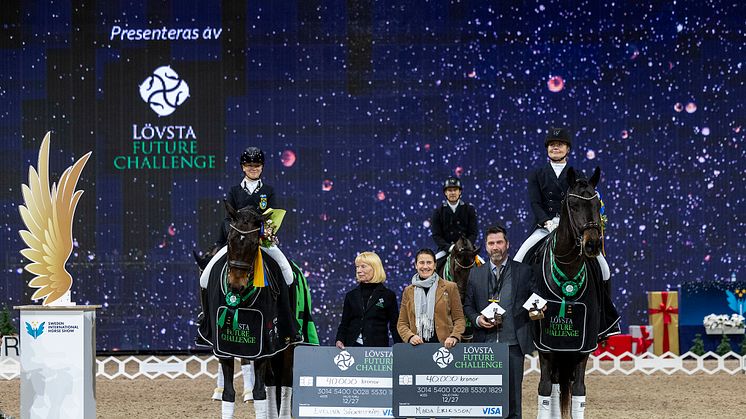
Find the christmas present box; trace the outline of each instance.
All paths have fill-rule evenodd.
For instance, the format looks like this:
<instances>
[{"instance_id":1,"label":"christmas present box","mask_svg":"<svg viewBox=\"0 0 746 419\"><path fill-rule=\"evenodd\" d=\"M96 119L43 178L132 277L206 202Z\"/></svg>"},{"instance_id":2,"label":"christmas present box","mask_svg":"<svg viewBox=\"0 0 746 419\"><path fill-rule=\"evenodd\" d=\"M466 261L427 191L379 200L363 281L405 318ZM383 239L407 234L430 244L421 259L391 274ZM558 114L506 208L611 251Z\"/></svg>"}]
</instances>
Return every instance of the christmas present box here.
<instances>
[{"instance_id":1,"label":"christmas present box","mask_svg":"<svg viewBox=\"0 0 746 419\"><path fill-rule=\"evenodd\" d=\"M632 337L632 352L636 355L640 355L646 352L653 353L653 327L648 325L629 325L629 333Z\"/></svg>"},{"instance_id":2,"label":"christmas present box","mask_svg":"<svg viewBox=\"0 0 746 419\"><path fill-rule=\"evenodd\" d=\"M652 292L648 292L648 305L649 323L653 328L653 351L655 355L661 355L667 352L671 352L676 355L680 355L679 344L679 321L678 292L674 291L656 291Z\"/></svg>"},{"instance_id":3,"label":"christmas present box","mask_svg":"<svg viewBox=\"0 0 746 419\"><path fill-rule=\"evenodd\" d=\"M593 352L593 356L600 357L600 360L613 360L608 354L619 356L625 353L632 353L632 347L633 337L630 335L619 334L621 335L611 335L606 341L600 342L597 349ZM621 360L631 360L629 356L621 357Z\"/></svg>"}]
</instances>

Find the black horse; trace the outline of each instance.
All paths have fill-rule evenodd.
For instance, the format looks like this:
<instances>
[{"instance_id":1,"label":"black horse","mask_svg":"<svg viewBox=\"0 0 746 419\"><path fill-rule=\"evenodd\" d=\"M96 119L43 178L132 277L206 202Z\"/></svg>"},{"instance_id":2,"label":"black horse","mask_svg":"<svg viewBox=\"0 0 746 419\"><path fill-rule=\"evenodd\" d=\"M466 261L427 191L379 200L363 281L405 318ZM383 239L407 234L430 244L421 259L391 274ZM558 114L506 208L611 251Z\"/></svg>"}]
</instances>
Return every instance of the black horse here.
<instances>
[{"instance_id":1,"label":"black horse","mask_svg":"<svg viewBox=\"0 0 746 419\"><path fill-rule=\"evenodd\" d=\"M234 358L255 361L256 385L254 389L254 405L258 418L265 412L279 407L280 418L290 418L292 387L293 346L300 343L309 344L318 344L315 327L310 316L310 296L305 278L299 268L291 262L295 282L287 287L277 264L260 249L261 233L268 217L248 208L236 211L226 202L226 208L231 220L229 228L227 250L212 268L203 307L204 317L200 323L199 336L211 345L214 354L219 358L224 380L222 415L224 419L232 418L235 399L235 390L233 385L234 367ZM255 286L255 269L264 272L264 278ZM275 407L265 401L277 398L281 400L280 406ZM267 417L277 417L276 412ZM264 392L265 384L268 391Z\"/></svg>"},{"instance_id":2,"label":"black horse","mask_svg":"<svg viewBox=\"0 0 746 419\"><path fill-rule=\"evenodd\" d=\"M590 179L579 178L571 167L568 172L569 189L562 204L559 226L550 234L525 259L533 265L538 275L536 292L548 301L544 318L536 322L534 341L539 352L541 376L538 389L539 397L539 418L568 417L571 409L573 419L584 418L586 388L584 378L589 353L596 349L599 341L605 340L608 336L619 333L619 316L611 300L608 285L603 281L596 257L600 254L602 247L602 232L600 216L600 200L595 188L601 178L598 166Z\"/></svg>"},{"instance_id":3,"label":"black horse","mask_svg":"<svg viewBox=\"0 0 746 419\"><path fill-rule=\"evenodd\" d=\"M475 246L469 239L462 235L455 243L442 268L438 270L438 275L447 281L456 282L461 300L463 306L465 299L470 271L476 265L476 259L481 249ZM473 330L471 324L467 321L467 326L462 338L462 342L470 342L473 337Z\"/></svg>"}]
</instances>

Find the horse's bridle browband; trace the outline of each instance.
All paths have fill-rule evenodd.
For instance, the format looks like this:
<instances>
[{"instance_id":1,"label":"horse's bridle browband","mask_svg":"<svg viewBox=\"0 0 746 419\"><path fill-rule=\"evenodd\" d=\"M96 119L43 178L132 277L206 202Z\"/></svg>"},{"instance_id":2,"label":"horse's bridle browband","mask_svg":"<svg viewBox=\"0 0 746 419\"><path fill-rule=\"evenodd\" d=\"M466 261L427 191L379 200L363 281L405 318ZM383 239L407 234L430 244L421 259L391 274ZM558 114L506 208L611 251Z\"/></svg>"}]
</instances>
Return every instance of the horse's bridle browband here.
<instances>
[{"instance_id":1,"label":"horse's bridle browband","mask_svg":"<svg viewBox=\"0 0 746 419\"><path fill-rule=\"evenodd\" d=\"M247 235L254 232L261 230L261 227L256 228L256 229L245 231L239 229L232 224L228 225L233 229L239 233L243 235Z\"/></svg>"},{"instance_id":2,"label":"horse's bridle browband","mask_svg":"<svg viewBox=\"0 0 746 419\"><path fill-rule=\"evenodd\" d=\"M576 194L568 193L567 196L569 197L573 197L585 200L591 200L595 198L599 198L600 199L598 192L595 193L595 194L589 197L584 197Z\"/></svg>"}]
</instances>

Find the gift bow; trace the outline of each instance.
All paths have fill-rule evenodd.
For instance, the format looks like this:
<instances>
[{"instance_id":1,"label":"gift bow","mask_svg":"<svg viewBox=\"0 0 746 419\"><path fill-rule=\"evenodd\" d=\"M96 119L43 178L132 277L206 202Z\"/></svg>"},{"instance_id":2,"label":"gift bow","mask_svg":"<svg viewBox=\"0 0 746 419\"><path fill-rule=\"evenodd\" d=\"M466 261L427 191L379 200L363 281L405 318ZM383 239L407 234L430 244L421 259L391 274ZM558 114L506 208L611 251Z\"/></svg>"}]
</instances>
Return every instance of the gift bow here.
<instances>
[{"instance_id":1,"label":"gift bow","mask_svg":"<svg viewBox=\"0 0 746 419\"><path fill-rule=\"evenodd\" d=\"M636 348L637 348L636 355L639 355L647 352L648 348L653 344L653 340L648 329L648 326L640 326L641 337L635 338Z\"/></svg>"},{"instance_id":2,"label":"gift bow","mask_svg":"<svg viewBox=\"0 0 746 419\"><path fill-rule=\"evenodd\" d=\"M661 302L658 309L650 308L649 311L649 315L662 314L663 316L663 340L662 344L663 353L669 352L670 347L668 326L672 320L672 314L678 315L679 311L679 308L670 307L668 303L668 292L661 292Z\"/></svg>"}]
</instances>

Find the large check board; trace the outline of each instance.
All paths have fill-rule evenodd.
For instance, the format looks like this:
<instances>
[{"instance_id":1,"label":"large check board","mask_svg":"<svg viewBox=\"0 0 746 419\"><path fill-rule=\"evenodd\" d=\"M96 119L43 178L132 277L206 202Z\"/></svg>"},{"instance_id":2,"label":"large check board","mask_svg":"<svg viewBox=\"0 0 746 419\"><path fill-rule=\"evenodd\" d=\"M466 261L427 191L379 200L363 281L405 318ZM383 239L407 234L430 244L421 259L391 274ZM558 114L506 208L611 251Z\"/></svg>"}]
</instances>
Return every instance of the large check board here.
<instances>
[{"instance_id":1,"label":"large check board","mask_svg":"<svg viewBox=\"0 0 746 419\"><path fill-rule=\"evenodd\" d=\"M295 350L293 408L293 416L297 418L392 418L392 378L393 354L391 348L357 347L350 347L343 351L333 347L298 346Z\"/></svg>"},{"instance_id":2,"label":"large check board","mask_svg":"<svg viewBox=\"0 0 746 419\"><path fill-rule=\"evenodd\" d=\"M508 346L500 343L480 344L459 344L449 350L438 344L423 344L415 346L405 343L394 345L393 382L393 410L396 417L418 418L445 417L504 417L508 411Z\"/></svg>"}]
</instances>

